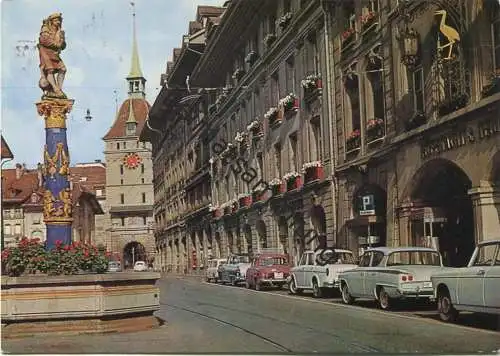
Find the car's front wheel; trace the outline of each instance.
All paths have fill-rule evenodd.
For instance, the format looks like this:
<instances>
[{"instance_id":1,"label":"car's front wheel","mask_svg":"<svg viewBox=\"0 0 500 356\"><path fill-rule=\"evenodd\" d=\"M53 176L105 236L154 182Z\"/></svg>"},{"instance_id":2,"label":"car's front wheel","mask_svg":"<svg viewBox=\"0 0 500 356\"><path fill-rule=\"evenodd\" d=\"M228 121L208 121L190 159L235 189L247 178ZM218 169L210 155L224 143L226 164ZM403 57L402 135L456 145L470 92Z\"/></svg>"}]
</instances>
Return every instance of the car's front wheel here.
<instances>
[{"instance_id":1,"label":"car's front wheel","mask_svg":"<svg viewBox=\"0 0 500 356\"><path fill-rule=\"evenodd\" d=\"M299 294L303 291L301 289L297 288L295 279L296 278L292 277L290 282L289 285L289 290L290 294L294 295Z\"/></svg>"},{"instance_id":2,"label":"car's front wheel","mask_svg":"<svg viewBox=\"0 0 500 356\"><path fill-rule=\"evenodd\" d=\"M323 296L323 292L316 279L314 279L312 283L313 285L313 297L316 298L321 298Z\"/></svg>"},{"instance_id":3,"label":"car's front wheel","mask_svg":"<svg viewBox=\"0 0 500 356\"><path fill-rule=\"evenodd\" d=\"M351 296L347 283L343 283L341 288L341 292L342 300L344 304L351 304L354 302L354 298Z\"/></svg>"},{"instance_id":4,"label":"car's front wheel","mask_svg":"<svg viewBox=\"0 0 500 356\"><path fill-rule=\"evenodd\" d=\"M453 306L449 292L447 290L443 290L438 293L437 304L440 317L442 321L449 322L455 322L458 317L458 312Z\"/></svg>"}]
</instances>

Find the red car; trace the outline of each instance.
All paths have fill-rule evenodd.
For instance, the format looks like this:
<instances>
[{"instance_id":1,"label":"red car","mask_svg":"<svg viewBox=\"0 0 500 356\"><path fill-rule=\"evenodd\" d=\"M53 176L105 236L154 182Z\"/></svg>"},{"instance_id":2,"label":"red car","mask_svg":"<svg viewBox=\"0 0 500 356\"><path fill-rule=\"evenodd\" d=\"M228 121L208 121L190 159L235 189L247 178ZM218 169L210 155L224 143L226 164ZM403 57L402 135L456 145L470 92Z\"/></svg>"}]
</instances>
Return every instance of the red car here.
<instances>
[{"instance_id":1,"label":"red car","mask_svg":"<svg viewBox=\"0 0 500 356\"><path fill-rule=\"evenodd\" d=\"M270 253L262 253L253 258L252 263L246 274L246 288L255 288L256 290L260 290L264 287L276 287L280 288L287 284L287 279L290 273L290 267L288 263L288 256L284 254Z\"/></svg>"}]
</instances>

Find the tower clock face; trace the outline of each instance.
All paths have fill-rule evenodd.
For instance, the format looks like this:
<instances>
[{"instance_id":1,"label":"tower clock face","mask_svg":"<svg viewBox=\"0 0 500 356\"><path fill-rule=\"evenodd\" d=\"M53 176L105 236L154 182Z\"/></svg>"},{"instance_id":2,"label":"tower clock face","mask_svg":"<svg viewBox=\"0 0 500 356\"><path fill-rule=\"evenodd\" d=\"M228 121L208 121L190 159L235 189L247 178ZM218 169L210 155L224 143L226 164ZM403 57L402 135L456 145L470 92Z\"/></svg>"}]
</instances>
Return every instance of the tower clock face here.
<instances>
[{"instance_id":1,"label":"tower clock face","mask_svg":"<svg viewBox=\"0 0 500 356\"><path fill-rule=\"evenodd\" d=\"M128 153L128 154L124 156L123 161L124 165L129 169L136 169L142 162L142 158L136 153Z\"/></svg>"}]
</instances>

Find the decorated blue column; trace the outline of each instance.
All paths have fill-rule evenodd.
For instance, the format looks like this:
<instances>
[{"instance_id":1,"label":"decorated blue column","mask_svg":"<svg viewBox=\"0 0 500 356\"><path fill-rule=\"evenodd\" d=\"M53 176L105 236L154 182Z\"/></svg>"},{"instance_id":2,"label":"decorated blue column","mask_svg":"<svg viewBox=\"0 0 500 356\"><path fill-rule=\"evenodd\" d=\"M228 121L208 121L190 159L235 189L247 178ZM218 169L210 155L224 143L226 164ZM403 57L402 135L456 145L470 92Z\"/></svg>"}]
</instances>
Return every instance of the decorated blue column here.
<instances>
[{"instance_id":1,"label":"decorated blue column","mask_svg":"<svg viewBox=\"0 0 500 356\"><path fill-rule=\"evenodd\" d=\"M65 34L62 28L62 14L55 13L43 20L38 45L40 60L40 69L41 77L39 81L39 85L43 92L42 100L36 104L38 113L45 119L46 143L44 150L44 167L43 171L44 185L43 211L47 234L47 249L51 249L58 244L70 244L72 240L72 207L71 190L68 178L70 161L67 143L66 128L66 119L73 106L74 100L68 99L62 90L62 86L66 72L66 68L60 56L61 51L66 48Z\"/></svg>"}]
</instances>

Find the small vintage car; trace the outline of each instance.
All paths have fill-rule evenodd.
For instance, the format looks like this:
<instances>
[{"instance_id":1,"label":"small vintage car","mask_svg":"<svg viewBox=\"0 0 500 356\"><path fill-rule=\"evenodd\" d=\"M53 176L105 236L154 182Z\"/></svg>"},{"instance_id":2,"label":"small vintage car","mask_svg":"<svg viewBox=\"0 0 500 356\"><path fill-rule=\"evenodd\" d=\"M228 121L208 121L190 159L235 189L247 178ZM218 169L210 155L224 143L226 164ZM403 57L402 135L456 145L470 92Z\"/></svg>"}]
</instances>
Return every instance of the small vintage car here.
<instances>
[{"instance_id":1,"label":"small vintage car","mask_svg":"<svg viewBox=\"0 0 500 356\"><path fill-rule=\"evenodd\" d=\"M432 283L430 278L432 274L443 269L442 258L439 252L431 248L417 247L399 247L395 248L383 247L369 248L361 257L357 268L342 272L339 277L340 278L342 299L345 304L351 304L357 298L374 299L378 301L381 308L386 310L391 308L393 300L411 298L422 298L433 299L433 292Z\"/></svg>"},{"instance_id":2,"label":"small vintage car","mask_svg":"<svg viewBox=\"0 0 500 356\"><path fill-rule=\"evenodd\" d=\"M207 269L205 274L205 278L207 282L217 282L218 280L218 267L226 263L226 259L209 259L207 262Z\"/></svg>"},{"instance_id":3,"label":"small vintage car","mask_svg":"<svg viewBox=\"0 0 500 356\"><path fill-rule=\"evenodd\" d=\"M234 286L239 284L245 282L246 278L246 272L250 265L250 258L248 254L234 254L227 257L226 263L219 266L218 269L219 280L222 284L229 283Z\"/></svg>"},{"instance_id":4,"label":"small vintage car","mask_svg":"<svg viewBox=\"0 0 500 356\"><path fill-rule=\"evenodd\" d=\"M281 288L287 284L287 279L290 272L290 267L288 264L288 258L286 254L268 253L262 253L257 255L252 259L252 263L246 274L246 289L254 288L258 291L262 289L264 286L269 287L276 287Z\"/></svg>"},{"instance_id":5,"label":"small vintage car","mask_svg":"<svg viewBox=\"0 0 500 356\"><path fill-rule=\"evenodd\" d=\"M352 269L358 267L355 263L354 257L352 252L348 250L338 249L326 249L315 251L305 251L301 257L299 264L295 267L291 268L289 280L289 290L291 294L300 294L304 290L312 290L314 297L318 298L323 296L324 292L332 291L340 285L338 277L339 273L346 270Z\"/></svg>"},{"instance_id":6,"label":"small vintage car","mask_svg":"<svg viewBox=\"0 0 500 356\"><path fill-rule=\"evenodd\" d=\"M440 316L443 321L456 321L459 311L466 311L490 314L500 314L500 239L498 240L488 240L478 244L469 262L467 267L457 268L446 268L442 271L432 274L431 279L435 295Z\"/></svg>"}]
</instances>

